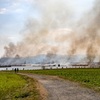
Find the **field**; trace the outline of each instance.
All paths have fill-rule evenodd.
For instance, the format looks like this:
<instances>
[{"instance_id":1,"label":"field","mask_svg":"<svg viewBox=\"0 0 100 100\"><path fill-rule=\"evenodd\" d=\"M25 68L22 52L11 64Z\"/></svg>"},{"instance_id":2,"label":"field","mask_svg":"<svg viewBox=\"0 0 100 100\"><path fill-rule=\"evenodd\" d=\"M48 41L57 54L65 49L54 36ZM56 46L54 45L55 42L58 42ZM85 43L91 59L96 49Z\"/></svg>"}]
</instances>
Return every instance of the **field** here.
<instances>
[{"instance_id":1,"label":"field","mask_svg":"<svg viewBox=\"0 0 100 100\"><path fill-rule=\"evenodd\" d=\"M39 100L40 94L39 96L39 92L36 88L35 80L29 78L24 76L21 76L11 72L0 72L0 100L34 100L32 99L37 100Z\"/></svg>"},{"instance_id":2,"label":"field","mask_svg":"<svg viewBox=\"0 0 100 100\"><path fill-rule=\"evenodd\" d=\"M23 76L13 73L15 72L9 71L7 72L0 72L0 100L42 100L40 99L41 97L39 91L38 89L37 91L37 87L36 85L37 81L32 79L25 76ZM61 78L76 82L80 83L78 84L84 86L85 86L89 88L93 89L99 92L100 94L100 69L53 69L49 70L33 70L21 71L19 72L26 73L30 73L34 74L51 75L61 77Z\"/></svg>"},{"instance_id":3,"label":"field","mask_svg":"<svg viewBox=\"0 0 100 100\"><path fill-rule=\"evenodd\" d=\"M100 69L56 69L54 70L40 70L28 71L24 71L22 72L31 73L38 74L47 75L51 75L58 76L65 79L69 79L68 80L80 83L80 85L85 86L89 88L93 89L99 92L100 92Z\"/></svg>"}]
</instances>

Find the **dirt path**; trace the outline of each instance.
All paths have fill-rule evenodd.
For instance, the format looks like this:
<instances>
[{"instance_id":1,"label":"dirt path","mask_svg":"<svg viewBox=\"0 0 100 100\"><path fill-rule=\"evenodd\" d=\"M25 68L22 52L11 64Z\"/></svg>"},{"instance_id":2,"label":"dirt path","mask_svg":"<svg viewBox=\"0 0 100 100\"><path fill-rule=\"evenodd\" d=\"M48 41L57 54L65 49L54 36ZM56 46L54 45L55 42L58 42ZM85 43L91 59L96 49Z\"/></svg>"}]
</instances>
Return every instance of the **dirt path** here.
<instances>
[{"instance_id":1,"label":"dirt path","mask_svg":"<svg viewBox=\"0 0 100 100\"><path fill-rule=\"evenodd\" d=\"M68 81L66 81L55 76L38 75L29 74L22 74L27 76L35 79L42 84L47 91L48 93L48 99L46 100L100 100L100 95L89 89L81 87L76 83Z\"/></svg>"}]
</instances>

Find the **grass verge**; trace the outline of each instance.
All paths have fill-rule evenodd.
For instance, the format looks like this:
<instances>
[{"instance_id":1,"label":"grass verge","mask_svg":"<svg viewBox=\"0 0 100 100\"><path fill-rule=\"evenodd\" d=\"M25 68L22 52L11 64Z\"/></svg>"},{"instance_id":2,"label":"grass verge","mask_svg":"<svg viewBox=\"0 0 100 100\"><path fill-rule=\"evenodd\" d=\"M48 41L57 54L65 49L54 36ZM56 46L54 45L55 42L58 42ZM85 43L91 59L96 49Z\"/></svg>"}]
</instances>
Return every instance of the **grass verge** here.
<instances>
[{"instance_id":1,"label":"grass verge","mask_svg":"<svg viewBox=\"0 0 100 100\"><path fill-rule=\"evenodd\" d=\"M10 72L0 72L0 100L41 100L41 97L38 90L37 91L36 83L38 83L34 80L25 76L21 76Z\"/></svg>"}]
</instances>

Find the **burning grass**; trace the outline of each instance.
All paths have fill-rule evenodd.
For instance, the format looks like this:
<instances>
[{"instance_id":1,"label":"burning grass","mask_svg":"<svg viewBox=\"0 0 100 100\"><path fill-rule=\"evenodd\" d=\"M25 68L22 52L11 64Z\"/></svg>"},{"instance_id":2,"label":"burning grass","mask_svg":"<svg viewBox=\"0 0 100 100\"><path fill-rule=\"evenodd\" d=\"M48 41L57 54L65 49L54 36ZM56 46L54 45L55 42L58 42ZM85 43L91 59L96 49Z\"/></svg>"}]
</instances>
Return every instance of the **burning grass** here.
<instances>
[{"instance_id":1,"label":"burning grass","mask_svg":"<svg viewBox=\"0 0 100 100\"><path fill-rule=\"evenodd\" d=\"M37 100L41 99L40 98L40 96L38 90L36 88L36 81L32 79L28 78L24 76L20 76L16 74L3 72L0 72L0 100L34 100L32 99Z\"/></svg>"},{"instance_id":2,"label":"burning grass","mask_svg":"<svg viewBox=\"0 0 100 100\"><path fill-rule=\"evenodd\" d=\"M79 84L87 87L88 87L97 91L100 92L100 69L56 69L54 70L39 70L29 71L25 71L23 72L27 72L35 74L51 75L59 76L59 77L73 81L81 83Z\"/></svg>"}]
</instances>

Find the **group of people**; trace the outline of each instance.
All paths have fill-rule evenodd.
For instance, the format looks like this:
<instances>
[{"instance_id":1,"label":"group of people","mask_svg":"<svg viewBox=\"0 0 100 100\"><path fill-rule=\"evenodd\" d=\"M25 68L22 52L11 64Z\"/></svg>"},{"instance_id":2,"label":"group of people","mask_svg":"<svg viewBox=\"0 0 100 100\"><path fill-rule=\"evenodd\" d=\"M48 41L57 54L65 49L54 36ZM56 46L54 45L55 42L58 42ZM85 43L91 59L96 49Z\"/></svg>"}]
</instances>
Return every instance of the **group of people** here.
<instances>
[{"instance_id":1,"label":"group of people","mask_svg":"<svg viewBox=\"0 0 100 100\"><path fill-rule=\"evenodd\" d=\"M18 73L20 71L18 70L20 69L16 68L14 69L15 73Z\"/></svg>"}]
</instances>

